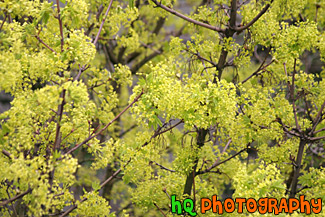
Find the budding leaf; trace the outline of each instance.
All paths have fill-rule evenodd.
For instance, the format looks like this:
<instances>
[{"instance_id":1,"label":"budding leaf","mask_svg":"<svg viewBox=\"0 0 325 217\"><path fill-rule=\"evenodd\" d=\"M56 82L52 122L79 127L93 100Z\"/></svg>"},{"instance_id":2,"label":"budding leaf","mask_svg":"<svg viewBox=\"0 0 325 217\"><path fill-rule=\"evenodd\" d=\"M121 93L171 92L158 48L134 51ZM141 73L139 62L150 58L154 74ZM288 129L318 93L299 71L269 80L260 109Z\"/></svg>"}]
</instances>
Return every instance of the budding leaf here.
<instances>
[{"instance_id":1,"label":"budding leaf","mask_svg":"<svg viewBox=\"0 0 325 217\"><path fill-rule=\"evenodd\" d=\"M129 7L132 8L134 7L134 0L129 0Z\"/></svg>"},{"instance_id":2,"label":"budding leaf","mask_svg":"<svg viewBox=\"0 0 325 217\"><path fill-rule=\"evenodd\" d=\"M96 191L100 190L101 187L99 182L97 181L93 182L92 183L92 187L94 191Z\"/></svg>"}]
</instances>

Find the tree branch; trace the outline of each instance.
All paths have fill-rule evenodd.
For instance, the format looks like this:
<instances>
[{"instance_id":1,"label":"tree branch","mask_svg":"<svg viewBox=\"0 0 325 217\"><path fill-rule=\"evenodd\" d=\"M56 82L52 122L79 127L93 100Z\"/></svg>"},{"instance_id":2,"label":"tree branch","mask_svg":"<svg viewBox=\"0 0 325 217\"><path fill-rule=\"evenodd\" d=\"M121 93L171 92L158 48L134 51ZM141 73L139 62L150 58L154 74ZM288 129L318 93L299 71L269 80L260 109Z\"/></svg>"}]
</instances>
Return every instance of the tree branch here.
<instances>
[{"instance_id":1,"label":"tree branch","mask_svg":"<svg viewBox=\"0 0 325 217\"><path fill-rule=\"evenodd\" d=\"M249 23L243 26L239 27L235 27L233 28L236 32L240 32L250 27L251 26L269 9L270 5L270 4L267 4L257 16L252 19ZM273 0L271 0L271 4L273 2Z\"/></svg>"},{"instance_id":2,"label":"tree branch","mask_svg":"<svg viewBox=\"0 0 325 217\"><path fill-rule=\"evenodd\" d=\"M138 126L135 124L131 126L131 127L124 131L119 134L119 138L121 138L126 134Z\"/></svg>"},{"instance_id":3,"label":"tree branch","mask_svg":"<svg viewBox=\"0 0 325 217\"><path fill-rule=\"evenodd\" d=\"M293 130L289 130L289 127L284 124L281 119L277 117L277 122L281 125L283 130L290 135L303 139L303 138L307 140L311 140L310 139L309 137L304 137L304 136L299 134L299 133L294 132Z\"/></svg>"},{"instance_id":4,"label":"tree branch","mask_svg":"<svg viewBox=\"0 0 325 217\"><path fill-rule=\"evenodd\" d=\"M156 0L150 0L153 2L159 7L165 10L170 13L175 15L187 21L196 25L198 25L220 33L224 33L225 31L225 30L218 27L213 26L199 21L195 20L184 15L162 4Z\"/></svg>"},{"instance_id":5,"label":"tree branch","mask_svg":"<svg viewBox=\"0 0 325 217\"><path fill-rule=\"evenodd\" d=\"M228 38L232 37L233 36L235 32L233 29L234 27L235 29L235 25L237 17L237 0L232 0L231 3L231 14L229 22L230 26L225 30L225 37ZM225 65L228 54L228 52L227 50L223 48L220 55L217 66L218 74L217 76L219 81L221 80L222 75ZM216 83L216 78L215 76L213 82Z\"/></svg>"},{"instance_id":6,"label":"tree branch","mask_svg":"<svg viewBox=\"0 0 325 217\"><path fill-rule=\"evenodd\" d=\"M320 140L325 139L325 136L320 136L322 137L313 137L309 139L314 142Z\"/></svg>"},{"instance_id":7,"label":"tree branch","mask_svg":"<svg viewBox=\"0 0 325 217\"><path fill-rule=\"evenodd\" d=\"M75 81L79 80L79 79L81 75L85 70L89 68L90 65L85 65L80 68L80 64L79 67L79 71L75 78L72 80Z\"/></svg>"},{"instance_id":8,"label":"tree branch","mask_svg":"<svg viewBox=\"0 0 325 217\"><path fill-rule=\"evenodd\" d=\"M119 174L122 170L121 168L119 169L111 176L103 182L100 186L101 188L108 183ZM74 205L71 207L60 216L61 217L67 216L70 213L75 209L77 208L77 205ZM83 198L80 202L81 203L87 200L87 198ZM128 165L128 163L132 160L130 159L124 166L124 167Z\"/></svg>"},{"instance_id":9,"label":"tree branch","mask_svg":"<svg viewBox=\"0 0 325 217\"><path fill-rule=\"evenodd\" d=\"M312 129L310 133L310 135L312 135L321 119L322 113L325 107L325 101L324 101L314 121L314 124Z\"/></svg>"},{"instance_id":10,"label":"tree branch","mask_svg":"<svg viewBox=\"0 0 325 217\"><path fill-rule=\"evenodd\" d=\"M98 132L95 134L87 138L82 142L71 149L66 153L63 155L67 155L70 154L81 146L85 144L89 141L94 138L100 134L115 121L124 113L136 102L137 102L140 97L141 97L144 92L142 89L142 92L134 99L132 103L131 103L122 111L111 121Z\"/></svg>"},{"instance_id":11,"label":"tree branch","mask_svg":"<svg viewBox=\"0 0 325 217\"><path fill-rule=\"evenodd\" d=\"M166 170L170 172L175 172L177 171L168 168L154 161L150 161L149 164L153 164L152 163L158 166L162 169Z\"/></svg>"},{"instance_id":12,"label":"tree branch","mask_svg":"<svg viewBox=\"0 0 325 217\"><path fill-rule=\"evenodd\" d=\"M170 130L179 124L179 121L178 123L174 125L166 130L163 130L165 131L159 133L159 129L157 132L156 131L149 141L144 143L141 147L143 147L149 144L151 140L162 133L166 132ZM108 183L119 174L122 170L122 168L119 168L118 170L107 179L100 185L100 188L104 187L107 183ZM75 209L77 208L77 205L74 205L71 207L60 216L61 217L67 216L70 213ZM139 95L127 108L131 106L132 104L138 100L143 93ZM123 167L124 168L130 163L132 159L130 158ZM85 198L80 201L81 203L87 200L87 198ZM96 136L98 134L97 132ZM68 154L67 152L66 154ZM70 151L71 153L71 150Z\"/></svg>"},{"instance_id":13,"label":"tree branch","mask_svg":"<svg viewBox=\"0 0 325 217\"><path fill-rule=\"evenodd\" d=\"M296 58L294 61L294 69L292 75L292 81L291 96L293 108L294 115L296 127L297 130L300 131L300 128L298 122L296 107L295 102L296 100L294 99L295 81L296 65Z\"/></svg>"},{"instance_id":14,"label":"tree branch","mask_svg":"<svg viewBox=\"0 0 325 217\"><path fill-rule=\"evenodd\" d=\"M320 132L325 131L325 128L322 128L322 129L315 131L314 134L316 134Z\"/></svg>"},{"instance_id":15,"label":"tree branch","mask_svg":"<svg viewBox=\"0 0 325 217\"><path fill-rule=\"evenodd\" d=\"M231 28L235 28L236 27L237 11L237 0L232 0L231 3L231 11L229 23Z\"/></svg>"},{"instance_id":16,"label":"tree branch","mask_svg":"<svg viewBox=\"0 0 325 217\"><path fill-rule=\"evenodd\" d=\"M300 139L299 147L298 150L297 159L295 163L297 164L292 167L294 167L293 170L294 172L292 181L291 186L289 198L294 198L297 192L297 188L298 180L300 174L300 170L303 156L304 150L305 144L306 146L306 141L302 139Z\"/></svg>"},{"instance_id":17,"label":"tree branch","mask_svg":"<svg viewBox=\"0 0 325 217\"><path fill-rule=\"evenodd\" d=\"M220 157L216 158L218 159L213 163L214 164L210 166L207 170L211 170L218 165L218 161L220 160ZM226 145L221 153L222 155L224 153L232 141L232 139L229 139Z\"/></svg>"},{"instance_id":18,"label":"tree branch","mask_svg":"<svg viewBox=\"0 0 325 217\"><path fill-rule=\"evenodd\" d=\"M61 39L61 52L63 52L64 41L63 30L62 22L60 14L60 9L59 0L56 0L58 15L59 24Z\"/></svg>"},{"instance_id":19,"label":"tree branch","mask_svg":"<svg viewBox=\"0 0 325 217\"><path fill-rule=\"evenodd\" d=\"M254 76L256 76L259 72L264 70L275 61L273 59L271 62L264 66L265 67L260 68L253 73L244 80L243 79L242 84L246 83L248 80Z\"/></svg>"},{"instance_id":20,"label":"tree branch","mask_svg":"<svg viewBox=\"0 0 325 217\"><path fill-rule=\"evenodd\" d=\"M166 132L171 130L183 122L183 120L179 120L177 123L170 127L162 131L159 131L157 134L156 132L153 138L157 137L157 136L162 134Z\"/></svg>"},{"instance_id":21,"label":"tree branch","mask_svg":"<svg viewBox=\"0 0 325 217\"><path fill-rule=\"evenodd\" d=\"M144 143L141 147L141 148L144 147L150 143L151 139L152 139L163 133L168 131L175 127L183 121L180 121L171 127L161 132L159 131L163 128L158 129L150 139L149 141ZM122 171L122 167L121 167L113 174L100 185L100 188L104 187L107 183L108 183L114 178ZM70 213L75 209L77 208L77 205L74 205L71 207L60 216L61 217L67 216ZM130 107L134 103L138 100L143 93L143 90L140 95L125 109L123 110L127 111L125 110ZM132 159L130 158L125 164L123 167L124 168L130 163ZM87 198L85 198L80 201L81 203L87 200ZM119 118L116 115L115 119ZM121 111L120 115L122 113ZM104 129L103 127L102 131ZM66 154L68 154L67 152ZM71 150L70 151L71 153Z\"/></svg>"},{"instance_id":22,"label":"tree branch","mask_svg":"<svg viewBox=\"0 0 325 217\"><path fill-rule=\"evenodd\" d=\"M11 158L11 154L9 152L4 149L3 148L2 153L8 157L9 158Z\"/></svg>"},{"instance_id":23,"label":"tree branch","mask_svg":"<svg viewBox=\"0 0 325 217\"><path fill-rule=\"evenodd\" d=\"M247 82L248 80L254 76L258 75L259 72L264 70L275 61L273 60L271 60L267 65L263 66L266 61L268 55L266 55L266 56L261 64L258 69L245 79L240 83L243 84ZM269 50L270 52L270 49Z\"/></svg>"},{"instance_id":24,"label":"tree branch","mask_svg":"<svg viewBox=\"0 0 325 217\"><path fill-rule=\"evenodd\" d=\"M193 182L193 170L195 174L198 162L198 158L197 157L194 161L194 165L191 169L190 173L187 175L185 184L184 188L183 195L191 195L192 188ZM206 129L198 129L197 132L197 137L196 141L198 148L199 148L203 147L205 138L208 132L208 130Z\"/></svg>"},{"instance_id":25,"label":"tree branch","mask_svg":"<svg viewBox=\"0 0 325 217\"><path fill-rule=\"evenodd\" d=\"M58 149L61 142L60 127L61 129L60 123L62 119L64 104L65 106L65 97L66 89L65 89L61 92L60 96L61 94L60 98L62 98L62 102L61 103L58 107L58 111L57 113L59 117L58 121L57 122L56 129L56 133L55 140L53 146L53 154L55 150Z\"/></svg>"},{"instance_id":26,"label":"tree branch","mask_svg":"<svg viewBox=\"0 0 325 217\"><path fill-rule=\"evenodd\" d=\"M105 14L103 18L99 29L95 39L93 43L95 45L96 45L99 38L99 36L101 32L105 21L107 17L108 13L109 12L112 5L113 0L111 0Z\"/></svg>"},{"instance_id":27,"label":"tree branch","mask_svg":"<svg viewBox=\"0 0 325 217\"><path fill-rule=\"evenodd\" d=\"M47 48L53 52L53 53L57 54L58 53L54 50L41 39L40 38L37 34L35 37L35 38Z\"/></svg>"},{"instance_id":28,"label":"tree branch","mask_svg":"<svg viewBox=\"0 0 325 217\"><path fill-rule=\"evenodd\" d=\"M154 203L154 204L157 208L162 214L164 217L167 217L165 213L160 209L156 203Z\"/></svg>"},{"instance_id":29,"label":"tree branch","mask_svg":"<svg viewBox=\"0 0 325 217\"><path fill-rule=\"evenodd\" d=\"M1 23L0 30L0 32L6 20L7 16L6 12L5 15L3 22Z\"/></svg>"},{"instance_id":30,"label":"tree branch","mask_svg":"<svg viewBox=\"0 0 325 217\"><path fill-rule=\"evenodd\" d=\"M184 121L182 120L179 121L179 122L169 128L162 131L159 131L163 128L161 127L160 127L155 131L154 136L153 134L149 141L145 142L141 147L145 147L147 145L151 142L151 140L164 133L171 130Z\"/></svg>"},{"instance_id":31,"label":"tree branch","mask_svg":"<svg viewBox=\"0 0 325 217\"><path fill-rule=\"evenodd\" d=\"M211 172L212 169L232 159L240 154L245 151L249 149L250 148L245 148L241 150L235 154L228 158L218 163L218 162L213 164L210 168L206 169L207 170L197 172L196 176L197 175L198 175L206 173Z\"/></svg>"},{"instance_id":32,"label":"tree branch","mask_svg":"<svg viewBox=\"0 0 325 217\"><path fill-rule=\"evenodd\" d=\"M198 52L196 53L192 52L187 49L185 50L191 53L196 56L198 56L196 57L202 61L205 61L211 64L213 67L217 67L217 63L216 63L201 56Z\"/></svg>"},{"instance_id":33,"label":"tree branch","mask_svg":"<svg viewBox=\"0 0 325 217\"><path fill-rule=\"evenodd\" d=\"M32 191L33 190L29 188L28 190L11 198L5 201L0 202L0 207L3 206L7 205L7 204L12 202L20 198L21 198Z\"/></svg>"},{"instance_id":34,"label":"tree branch","mask_svg":"<svg viewBox=\"0 0 325 217\"><path fill-rule=\"evenodd\" d=\"M299 129L299 126L297 117L295 101L294 96L294 91L295 85L294 87L295 76L295 72L296 60L295 58L294 70L292 74L292 82L291 87L289 82L287 82L288 88L290 95L290 96L292 103L294 116L295 120L296 128L299 132L300 127ZM286 68L286 64L284 63L283 62L285 73L288 77L287 69Z\"/></svg>"},{"instance_id":35,"label":"tree branch","mask_svg":"<svg viewBox=\"0 0 325 217\"><path fill-rule=\"evenodd\" d=\"M61 122L63 113L63 109L65 104L65 97L66 89L63 89L63 90L60 95L60 98L62 98L62 102L61 103L58 107L58 113L57 111L58 118L56 126L56 131L55 140L52 149L52 154L54 154L56 150L58 150L60 146L61 142L61 131L60 133L61 126ZM54 177L55 169L54 167L53 170L49 172L49 182L50 186L52 186Z\"/></svg>"},{"instance_id":36,"label":"tree branch","mask_svg":"<svg viewBox=\"0 0 325 217\"><path fill-rule=\"evenodd\" d=\"M160 53L156 52L151 53L149 56L147 56L138 63L134 65L131 69L132 74L134 74L145 64L152 59L160 54L161 54L162 50L163 52L163 48L161 46L158 51L160 52Z\"/></svg>"},{"instance_id":37,"label":"tree branch","mask_svg":"<svg viewBox=\"0 0 325 217\"><path fill-rule=\"evenodd\" d=\"M152 33L153 34L158 35L166 20L166 18L160 17L157 22L155 28Z\"/></svg>"}]
</instances>

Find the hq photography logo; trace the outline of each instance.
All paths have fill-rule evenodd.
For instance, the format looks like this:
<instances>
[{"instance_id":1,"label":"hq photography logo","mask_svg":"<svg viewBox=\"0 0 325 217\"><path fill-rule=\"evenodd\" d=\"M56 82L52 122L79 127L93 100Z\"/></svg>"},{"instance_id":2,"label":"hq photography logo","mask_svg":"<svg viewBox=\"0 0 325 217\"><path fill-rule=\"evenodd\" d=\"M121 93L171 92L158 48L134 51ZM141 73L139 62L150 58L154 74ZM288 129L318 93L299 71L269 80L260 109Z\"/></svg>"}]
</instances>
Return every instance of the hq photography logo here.
<instances>
[{"instance_id":1,"label":"hq photography logo","mask_svg":"<svg viewBox=\"0 0 325 217\"><path fill-rule=\"evenodd\" d=\"M300 213L311 214L312 212L316 214L320 213L322 210L322 201L320 198L316 199L312 198L310 201L306 200L304 195L300 196L299 199L293 198L282 198L278 200L274 198L267 198L267 197L256 200L252 198L237 198L234 200L230 198L225 199L223 204L221 200L217 200L217 195L213 195L212 199L206 198L201 198L200 205L200 212L204 215L207 211L211 211L214 213L223 214L224 212L231 213L235 212L236 209L238 214L242 214L245 209L250 213L258 212L261 214L272 213L276 215L280 213L287 213L291 214L295 211L299 211ZM171 195L171 209L172 213L180 215L186 213L192 216L198 215L194 208L194 201L189 198L186 199L182 202L176 199L176 195Z\"/></svg>"}]
</instances>

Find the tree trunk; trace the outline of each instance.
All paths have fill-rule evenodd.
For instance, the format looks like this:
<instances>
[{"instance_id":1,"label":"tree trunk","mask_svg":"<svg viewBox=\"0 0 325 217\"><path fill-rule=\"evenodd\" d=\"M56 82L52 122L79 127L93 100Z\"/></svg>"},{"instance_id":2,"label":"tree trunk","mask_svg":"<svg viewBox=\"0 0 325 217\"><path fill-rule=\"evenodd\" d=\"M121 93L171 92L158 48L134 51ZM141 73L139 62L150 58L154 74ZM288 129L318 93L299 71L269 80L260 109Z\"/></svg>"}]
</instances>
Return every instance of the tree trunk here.
<instances>
[{"instance_id":1,"label":"tree trunk","mask_svg":"<svg viewBox=\"0 0 325 217\"><path fill-rule=\"evenodd\" d=\"M197 166L198 162L198 161L197 157L194 162L194 166L193 166L191 171L187 176L185 185L183 193L183 195L188 194L186 195L191 195L191 191L195 176ZM197 144L198 148L201 148L204 144L205 138L207 134L208 130L204 129L199 129L197 133Z\"/></svg>"}]
</instances>

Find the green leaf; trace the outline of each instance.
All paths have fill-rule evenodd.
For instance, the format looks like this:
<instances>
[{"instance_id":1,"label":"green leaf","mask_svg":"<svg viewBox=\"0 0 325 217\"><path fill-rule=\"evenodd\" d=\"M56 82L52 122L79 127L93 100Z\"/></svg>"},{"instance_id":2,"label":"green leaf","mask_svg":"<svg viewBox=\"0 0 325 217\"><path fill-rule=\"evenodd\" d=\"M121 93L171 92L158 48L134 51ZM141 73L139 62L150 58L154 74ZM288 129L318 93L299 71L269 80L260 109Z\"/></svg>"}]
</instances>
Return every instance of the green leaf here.
<instances>
[{"instance_id":1,"label":"green leaf","mask_svg":"<svg viewBox=\"0 0 325 217\"><path fill-rule=\"evenodd\" d=\"M50 17L50 14L48 12L44 12L43 16L42 17L42 21L43 19L44 24L48 24L47 23Z\"/></svg>"},{"instance_id":2,"label":"green leaf","mask_svg":"<svg viewBox=\"0 0 325 217\"><path fill-rule=\"evenodd\" d=\"M245 124L249 126L251 122L250 118L246 115L243 116L244 122Z\"/></svg>"},{"instance_id":3,"label":"green leaf","mask_svg":"<svg viewBox=\"0 0 325 217\"><path fill-rule=\"evenodd\" d=\"M129 7L132 8L134 7L134 0L129 0Z\"/></svg>"},{"instance_id":4,"label":"green leaf","mask_svg":"<svg viewBox=\"0 0 325 217\"><path fill-rule=\"evenodd\" d=\"M284 185L283 185L281 180L279 180L277 181L271 185L271 188L280 189L281 190L285 190L286 189Z\"/></svg>"},{"instance_id":5,"label":"green leaf","mask_svg":"<svg viewBox=\"0 0 325 217\"><path fill-rule=\"evenodd\" d=\"M57 158L58 160L61 156L61 153L57 150L55 150L55 152L53 154L54 161L56 161Z\"/></svg>"},{"instance_id":6,"label":"green leaf","mask_svg":"<svg viewBox=\"0 0 325 217\"><path fill-rule=\"evenodd\" d=\"M313 174L312 173L308 173L306 174L305 174L299 178L300 183L303 185L310 186L312 185L313 177L312 178Z\"/></svg>"},{"instance_id":7,"label":"green leaf","mask_svg":"<svg viewBox=\"0 0 325 217\"><path fill-rule=\"evenodd\" d=\"M66 4L66 0L60 0L61 3Z\"/></svg>"},{"instance_id":8,"label":"green leaf","mask_svg":"<svg viewBox=\"0 0 325 217\"><path fill-rule=\"evenodd\" d=\"M146 80L143 78L139 78L139 85L141 86L145 86L146 84Z\"/></svg>"},{"instance_id":9,"label":"green leaf","mask_svg":"<svg viewBox=\"0 0 325 217\"><path fill-rule=\"evenodd\" d=\"M92 188L95 192L96 191L100 190L101 187L99 182L97 181L93 182L92 183Z\"/></svg>"}]
</instances>

